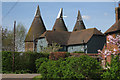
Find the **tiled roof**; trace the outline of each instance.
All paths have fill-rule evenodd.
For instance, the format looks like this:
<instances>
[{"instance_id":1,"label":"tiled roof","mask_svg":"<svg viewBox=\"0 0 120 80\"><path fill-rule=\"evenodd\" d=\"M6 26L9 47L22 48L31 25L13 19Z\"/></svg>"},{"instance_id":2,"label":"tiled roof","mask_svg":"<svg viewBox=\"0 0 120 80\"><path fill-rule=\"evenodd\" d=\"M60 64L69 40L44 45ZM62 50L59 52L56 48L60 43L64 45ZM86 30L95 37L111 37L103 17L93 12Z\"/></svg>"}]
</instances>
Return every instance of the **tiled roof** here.
<instances>
[{"instance_id":1,"label":"tiled roof","mask_svg":"<svg viewBox=\"0 0 120 80\"><path fill-rule=\"evenodd\" d=\"M61 45L72 45L83 44L83 39L85 44L86 43L90 40L93 35L103 35L100 31L95 28L90 28L92 29L86 29L79 31L70 32L62 31L47 31L43 33L40 37L41 38L45 37L48 43L48 44L52 44L53 42L56 43L60 44Z\"/></svg>"},{"instance_id":2,"label":"tiled roof","mask_svg":"<svg viewBox=\"0 0 120 80\"><path fill-rule=\"evenodd\" d=\"M112 32L120 31L120 19L114 23L105 33L106 34L108 34Z\"/></svg>"},{"instance_id":3,"label":"tiled roof","mask_svg":"<svg viewBox=\"0 0 120 80\"><path fill-rule=\"evenodd\" d=\"M67 45L68 40L71 32L63 31L47 31L43 33L40 37L41 38L45 37L48 43L49 44L56 43L62 45Z\"/></svg>"},{"instance_id":4,"label":"tiled roof","mask_svg":"<svg viewBox=\"0 0 120 80\"><path fill-rule=\"evenodd\" d=\"M61 8L56 20L52 30L55 31L68 31L63 19L63 8Z\"/></svg>"},{"instance_id":5,"label":"tiled roof","mask_svg":"<svg viewBox=\"0 0 120 80\"><path fill-rule=\"evenodd\" d=\"M68 41L68 45L74 45L86 43L90 40L93 35L103 35L103 33L102 33L98 30L95 28L89 28L91 29L86 29L78 31L76 31L72 32Z\"/></svg>"},{"instance_id":6,"label":"tiled roof","mask_svg":"<svg viewBox=\"0 0 120 80\"><path fill-rule=\"evenodd\" d=\"M46 29L41 16L40 14L39 5L37 8L36 14L30 28L27 35L25 39L25 42L33 41L34 40L38 38L40 38L38 37L46 31Z\"/></svg>"},{"instance_id":7,"label":"tiled roof","mask_svg":"<svg viewBox=\"0 0 120 80\"><path fill-rule=\"evenodd\" d=\"M76 23L74 27L73 31L79 31L85 29L86 29L83 21L79 10L78 9L78 14Z\"/></svg>"}]
</instances>

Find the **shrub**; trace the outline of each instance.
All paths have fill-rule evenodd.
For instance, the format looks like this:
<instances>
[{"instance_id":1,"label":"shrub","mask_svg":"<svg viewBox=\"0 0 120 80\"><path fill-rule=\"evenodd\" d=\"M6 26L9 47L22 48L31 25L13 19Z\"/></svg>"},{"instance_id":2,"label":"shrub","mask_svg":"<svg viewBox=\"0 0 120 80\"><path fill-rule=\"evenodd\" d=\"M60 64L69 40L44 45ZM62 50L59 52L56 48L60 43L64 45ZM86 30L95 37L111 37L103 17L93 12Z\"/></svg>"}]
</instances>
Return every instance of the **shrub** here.
<instances>
[{"instance_id":1,"label":"shrub","mask_svg":"<svg viewBox=\"0 0 120 80\"><path fill-rule=\"evenodd\" d=\"M66 52L65 57L67 57L71 56L69 52Z\"/></svg>"},{"instance_id":2,"label":"shrub","mask_svg":"<svg viewBox=\"0 0 120 80\"><path fill-rule=\"evenodd\" d=\"M8 73L12 71L12 53L10 52L2 52L2 69L3 73L7 72Z\"/></svg>"},{"instance_id":3,"label":"shrub","mask_svg":"<svg viewBox=\"0 0 120 80\"><path fill-rule=\"evenodd\" d=\"M100 72L101 68L101 67L97 61L98 60L96 60L93 58L88 56L82 55L84 56L76 57L71 57L64 59L60 59L56 61L49 60L48 62L43 62L40 67L39 66L38 72L42 74L43 78L61 78L66 79L64 78L77 79L85 78L87 77L89 79L96 78L100 78L100 75L99 77L97 72Z\"/></svg>"},{"instance_id":4,"label":"shrub","mask_svg":"<svg viewBox=\"0 0 120 80\"><path fill-rule=\"evenodd\" d=\"M37 70L43 62L46 62L50 59L46 58L40 58L35 61L36 67Z\"/></svg>"},{"instance_id":5,"label":"shrub","mask_svg":"<svg viewBox=\"0 0 120 80\"><path fill-rule=\"evenodd\" d=\"M110 70L109 68L105 71L107 72L105 72L101 75L103 78L103 79L116 80L120 80L120 65L119 56L117 54L117 56L113 58L110 66Z\"/></svg>"},{"instance_id":6,"label":"shrub","mask_svg":"<svg viewBox=\"0 0 120 80\"><path fill-rule=\"evenodd\" d=\"M36 69L35 60L40 58L43 57L47 57L47 59L49 55L40 53L26 52L15 52L15 65L14 63L15 67L15 73L35 73L36 71ZM6 52L2 52L2 69L3 73L11 73L12 71L12 64L13 58L12 60L13 56L12 58L12 52L8 52L4 51Z\"/></svg>"},{"instance_id":7,"label":"shrub","mask_svg":"<svg viewBox=\"0 0 120 80\"><path fill-rule=\"evenodd\" d=\"M41 75L40 76L36 76L32 79L35 80L43 80Z\"/></svg>"},{"instance_id":8,"label":"shrub","mask_svg":"<svg viewBox=\"0 0 120 80\"><path fill-rule=\"evenodd\" d=\"M49 59L54 60L58 60L60 58L64 58L69 56L70 54L66 52L54 52L50 53Z\"/></svg>"},{"instance_id":9,"label":"shrub","mask_svg":"<svg viewBox=\"0 0 120 80\"><path fill-rule=\"evenodd\" d=\"M76 52L72 52L75 53L85 53L82 51L74 51Z\"/></svg>"},{"instance_id":10,"label":"shrub","mask_svg":"<svg viewBox=\"0 0 120 80\"><path fill-rule=\"evenodd\" d=\"M105 46L103 50L101 51L102 50L98 50L99 53L98 53L102 58L103 56L104 61L105 61L103 65L104 69L106 69L106 71L103 71L105 72L101 75L103 79L116 80L120 80L120 63L119 59L120 47L120 35L117 35L113 37L112 35L108 35L107 38L108 38L107 41L108 46Z\"/></svg>"},{"instance_id":11,"label":"shrub","mask_svg":"<svg viewBox=\"0 0 120 80\"><path fill-rule=\"evenodd\" d=\"M100 78L100 76L97 76L99 75L95 73L100 72L101 68L100 64L97 62L98 61L93 58L86 55L81 55L80 57L76 57L75 59L75 57L69 58L65 61L68 63L69 61L68 70L68 71L67 73L66 70L64 74L68 74L69 75L66 76L72 76L73 75L74 78L86 78L90 79L95 78ZM72 74L69 74L68 73L69 72L70 73Z\"/></svg>"}]
</instances>

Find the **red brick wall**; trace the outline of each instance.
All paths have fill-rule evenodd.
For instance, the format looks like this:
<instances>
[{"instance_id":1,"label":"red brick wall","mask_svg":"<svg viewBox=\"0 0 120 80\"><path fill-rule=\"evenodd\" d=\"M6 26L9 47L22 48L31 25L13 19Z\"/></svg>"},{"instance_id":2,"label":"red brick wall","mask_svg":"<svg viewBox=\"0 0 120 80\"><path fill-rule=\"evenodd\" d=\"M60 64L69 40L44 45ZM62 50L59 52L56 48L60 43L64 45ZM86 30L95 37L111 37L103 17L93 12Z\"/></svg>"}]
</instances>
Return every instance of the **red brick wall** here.
<instances>
[{"instance_id":1,"label":"red brick wall","mask_svg":"<svg viewBox=\"0 0 120 80\"><path fill-rule=\"evenodd\" d=\"M107 43L108 39L108 35L109 36L108 34L106 37L106 47L105 45L102 51L105 51L105 49L112 50L115 48L116 49L118 49L117 45L112 45L114 44ZM109 56L108 55L106 59L107 61L107 62L111 63L111 55L110 55ZM114 39L117 35L118 34L120 33L112 33L114 34L109 34L112 35ZM102 58L105 60L104 54L103 56L102 54ZM118 53L119 53L119 52L118 51Z\"/></svg>"},{"instance_id":2,"label":"red brick wall","mask_svg":"<svg viewBox=\"0 0 120 80\"><path fill-rule=\"evenodd\" d=\"M90 53L89 54L83 53L70 53L71 56L75 56L78 57L82 55L87 55L93 57L98 57L98 54L94 54Z\"/></svg>"},{"instance_id":3,"label":"red brick wall","mask_svg":"<svg viewBox=\"0 0 120 80\"><path fill-rule=\"evenodd\" d=\"M66 52L52 52L51 54L50 52L49 59L54 60L58 60L60 58L65 58L66 56Z\"/></svg>"},{"instance_id":4,"label":"red brick wall","mask_svg":"<svg viewBox=\"0 0 120 80\"><path fill-rule=\"evenodd\" d=\"M52 52L51 54L50 52L49 59L54 60L58 60L60 58L65 58L67 53L68 52ZM98 54L92 54L80 53L70 53L71 57L72 56L78 57L82 55L86 55L97 58L98 56Z\"/></svg>"},{"instance_id":5,"label":"red brick wall","mask_svg":"<svg viewBox=\"0 0 120 80\"><path fill-rule=\"evenodd\" d=\"M33 51L33 42L25 42L25 51Z\"/></svg>"}]
</instances>

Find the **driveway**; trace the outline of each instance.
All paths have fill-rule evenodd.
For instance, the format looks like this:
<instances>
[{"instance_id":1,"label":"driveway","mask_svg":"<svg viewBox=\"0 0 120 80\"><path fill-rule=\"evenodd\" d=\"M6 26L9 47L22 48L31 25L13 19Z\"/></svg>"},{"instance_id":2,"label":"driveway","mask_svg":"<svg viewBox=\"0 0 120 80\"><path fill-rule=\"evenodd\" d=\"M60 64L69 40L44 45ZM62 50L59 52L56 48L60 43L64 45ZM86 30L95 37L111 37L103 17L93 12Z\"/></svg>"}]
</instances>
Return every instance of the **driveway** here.
<instances>
[{"instance_id":1,"label":"driveway","mask_svg":"<svg viewBox=\"0 0 120 80\"><path fill-rule=\"evenodd\" d=\"M2 74L2 80L32 80L33 77L40 75L41 74Z\"/></svg>"}]
</instances>

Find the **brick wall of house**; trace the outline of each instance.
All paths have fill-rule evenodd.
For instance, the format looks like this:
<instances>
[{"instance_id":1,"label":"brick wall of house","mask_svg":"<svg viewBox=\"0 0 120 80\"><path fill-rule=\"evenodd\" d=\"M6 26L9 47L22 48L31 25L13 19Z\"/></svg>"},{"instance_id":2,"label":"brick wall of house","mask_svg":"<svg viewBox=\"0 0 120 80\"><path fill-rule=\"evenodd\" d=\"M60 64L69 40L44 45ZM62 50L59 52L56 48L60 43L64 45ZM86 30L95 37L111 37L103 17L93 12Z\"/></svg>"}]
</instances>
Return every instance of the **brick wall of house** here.
<instances>
[{"instance_id":1,"label":"brick wall of house","mask_svg":"<svg viewBox=\"0 0 120 80\"><path fill-rule=\"evenodd\" d=\"M63 58L68 57L67 54L67 52L52 52L51 54L50 52L49 59L54 60L58 60L59 58ZM95 58L99 58L98 54L92 54L94 53L89 54L83 53L70 53L69 57L72 56L76 57L80 57L82 55L87 55Z\"/></svg>"},{"instance_id":2,"label":"brick wall of house","mask_svg":"<svg viewBox=\"0 0 120 80\"><path fill-rule=\"evenodd\" d=\"M25 42L25 51L33 51L33 42Z\"/></svg>"},{"instance_id":3,"label":"brick wall of house","mask_svg":"<svg viewBox=\"0 0 120 80\"><path fill-rule=\"evenodd\" d=\"M114 48L118 50L118 49L117 45L112 44L108 43L107 44L109 34L108 36L107 34L106 36L106 44L103 49L104 52L106 50L104 49L113 50L114 50ZM110 55L109 56L108 55L106 59L108 63L111 63L111 55ZM114 39L119 33L120 32L116 32L111 34L110 35L113 36ZM104 61L105 59L104 55L103 54L102 57ZM118 53L120 53L119 51Z\"/></svg>"},{"instance_id":4,"label":"brick wall of house","mask_svg":"<svg viewBox=\"0 0 120 80\"><path fill-rule=\"evenodd\" d=\"M118 49L117 45L109 44L111 43L106 43L106 45L107 49L112 50L115 48L116 49ZM115 38L117 34L118 33L115 33L110 35L113 36ZM106 37L107 39L106 40L108 41L108 34Z\"/></svg>"},{"instance_id":5,"label":"brick wall of house","mask_svg":"<svg viewBox=\"0 0 120 80\"><path fill-rule=\"evenodd\" d=\"M50 52L49 59L54 60L58 60L60 58L65 58L67 53L65 52L52 52L51 54Z\"/></svg>"}]
</instances>

